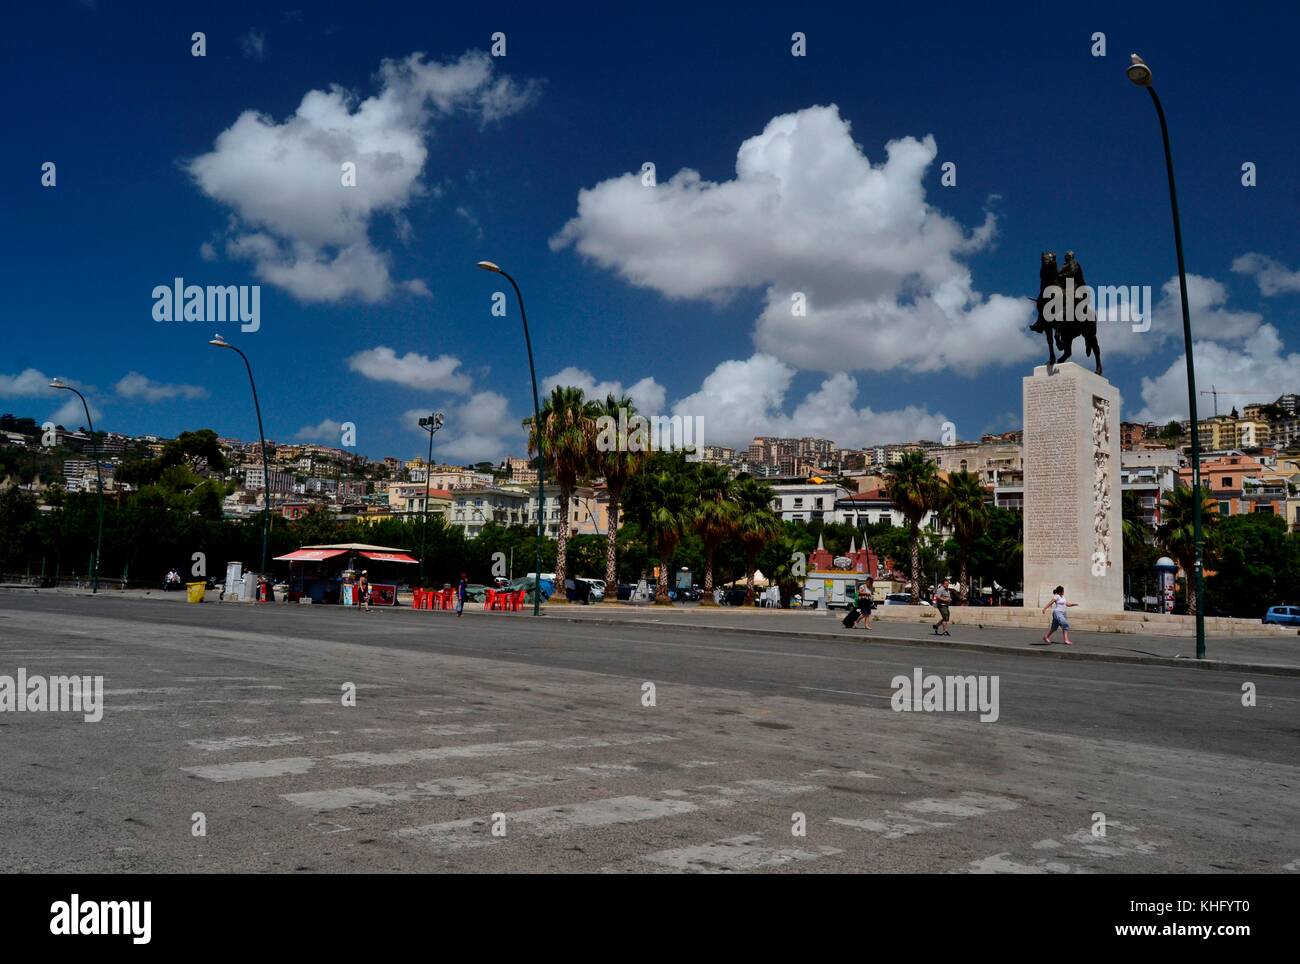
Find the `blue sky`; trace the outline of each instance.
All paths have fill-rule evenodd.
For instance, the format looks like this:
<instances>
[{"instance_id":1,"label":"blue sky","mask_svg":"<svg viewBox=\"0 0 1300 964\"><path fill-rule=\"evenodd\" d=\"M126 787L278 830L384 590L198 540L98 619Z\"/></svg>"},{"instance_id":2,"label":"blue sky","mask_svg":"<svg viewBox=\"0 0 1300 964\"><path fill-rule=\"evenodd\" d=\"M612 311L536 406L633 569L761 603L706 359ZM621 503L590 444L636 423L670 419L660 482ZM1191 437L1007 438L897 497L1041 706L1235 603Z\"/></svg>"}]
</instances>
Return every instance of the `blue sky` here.
<instances>
[{"instance_id":1,"label":"blue sky","mask_svg":"<svg viewBox=\"0 0 1300 964\"><path fill-rule=\"evenodd\" d=\"M152 4L55 0L10 10L0 60L7 101L3 257L9 336L0 352L0 410L80 424L41 383L53 374L89 389L102 429L166 435L201 426L250 439L257 430L238 358L205 345L216 329L251 357L270 438L338 442L337 423L354 422L359 452L413 456L425 447L412 413L439 407L449 414L436 454L456 462L523 452L519 421L532 407L514 298L504 319L490 313L501 280L472 267L486 257L510 269L527 297L539 378L630 390L642 409L704 416L707 442L742 443L753 433L826 435L847 446L937 434L947 418L964 438L1019 426L1020 378L1044 360L1042 342L1025 334L1041 249L1075 249L1092 284L1150 285L1156 302L1150 332L1103 324L1105 372L1124 394L1124 418L1186 416L1170 216L1158 127L1149 98L1123 78L1130 49L1152 64L1174 138L1201 387L1219 386L1221 408L1300 390L1300 186L1294 104L1296 11L1247 5L999 5L945 13L941 4L869 10L861 5L568 5L554 15L523 4ZM260 330L219 322L154 321L152 291L180 276L190 285L261 285ZM341 185L339 160L356 158L358 186ZM488 57L495 31L506 34L506 56ZM206 57L191 56L192 32L205 32ZM1258 186L1241 185L1243 163L1256 164ZM56 186L41 186L43 162L56 163ZM793 32L805 33L807 56L791 56ZM956 186L941 184L943 163L956 163ZM1093 56L1093 33L1105 33L1106 57ZM806 297L807 315L789 310L795 292ZM644 163L655 164L655 186L641 183Z\"/></svg>"}]
</instances>

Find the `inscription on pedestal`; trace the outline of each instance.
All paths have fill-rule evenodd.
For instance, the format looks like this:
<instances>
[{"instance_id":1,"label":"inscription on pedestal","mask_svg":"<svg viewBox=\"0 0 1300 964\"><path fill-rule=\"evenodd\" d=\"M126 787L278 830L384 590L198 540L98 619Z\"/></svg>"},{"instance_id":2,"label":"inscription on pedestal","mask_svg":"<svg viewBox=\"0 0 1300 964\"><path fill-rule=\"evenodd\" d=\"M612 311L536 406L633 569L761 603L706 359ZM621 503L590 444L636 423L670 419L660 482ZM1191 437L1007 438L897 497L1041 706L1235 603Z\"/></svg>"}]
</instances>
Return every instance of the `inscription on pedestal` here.
<instances>
[{"instance_id":1,"label":"inscription on pedestal","mask_svg":"<svg viewBox=\"0 0 1300 964\"><path fill-rule=\"evenodd\" d=\"M1033 434L1025 437L1025 475L1040 481L1025 491L1025 517L1035 522L1024 531L1024 549L1027 559L1044 563L1055 559L1077 559L1080 553L1079 536L1075 521L1078 517L1078 468L1073 437L1077 430L1077 389L1067 380L1044 379L1030 383L1025 394L1025 426L1034 425Z\"/></svg>"}]
</instances>

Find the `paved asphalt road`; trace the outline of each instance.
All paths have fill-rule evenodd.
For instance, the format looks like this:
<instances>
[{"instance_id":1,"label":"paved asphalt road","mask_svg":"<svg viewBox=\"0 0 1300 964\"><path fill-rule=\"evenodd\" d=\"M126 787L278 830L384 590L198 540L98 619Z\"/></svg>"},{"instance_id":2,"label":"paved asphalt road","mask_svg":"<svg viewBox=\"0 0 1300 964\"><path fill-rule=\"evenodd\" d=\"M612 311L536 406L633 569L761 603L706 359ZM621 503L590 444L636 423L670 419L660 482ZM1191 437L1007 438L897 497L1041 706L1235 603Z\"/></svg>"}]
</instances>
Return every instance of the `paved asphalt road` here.
<instances>
[{"instance_id":1,"label":"paved asphalt road","mask_svg":"<svg viewBox=\"0 0 1300 964\"><path fill-rule=\"evenodd\" d=\"M27 871L671 871L1240 872L1300 870L1300 679L766 635L720 635L683 627L590 624L508 615L349 611L323 607L186 606L160 601L0 592L0 675L103 675L106 709L97 724L70 713L0 713L0 872ZM997 676L998 720L982 723L974 712L894 712L891 680L918 667L928 674ZM1257 687L1257 706L1242 706L1242 685ZM654 683L655 706L643 706L644 683ZM356 706L341 705L348 683L356 685ZM192 834L201 813L207 834ZM1092 833L1103 813L1106 836Z\"/></svg>"}]
</instances>

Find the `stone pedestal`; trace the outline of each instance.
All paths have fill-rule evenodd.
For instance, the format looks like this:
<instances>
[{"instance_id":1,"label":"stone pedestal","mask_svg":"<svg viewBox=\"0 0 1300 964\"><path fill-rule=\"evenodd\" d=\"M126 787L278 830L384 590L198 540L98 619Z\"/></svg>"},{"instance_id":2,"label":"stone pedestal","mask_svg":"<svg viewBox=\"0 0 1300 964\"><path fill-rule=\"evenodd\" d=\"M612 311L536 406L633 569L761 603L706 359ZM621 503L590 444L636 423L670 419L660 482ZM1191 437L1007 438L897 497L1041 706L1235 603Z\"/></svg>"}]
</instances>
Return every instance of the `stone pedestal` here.
<instances>
[{"instance_id":1,"label":"stone pedestal","mask_svg":"<svg viewBox=\"0 0 1300 964\"><path fill-rule=\"evenodd\" d=\"M1068 600L1079 604L1078 615L1124 611L1123 548L1120 479L1120 393L1106 379L1069 361L1049 375L1046 366L1036 367L1032 376L1023 379L1024 451L1024 606L1041 608L1050 600L1054 586L1064 584Z\"/></svg>"}]
</instances>

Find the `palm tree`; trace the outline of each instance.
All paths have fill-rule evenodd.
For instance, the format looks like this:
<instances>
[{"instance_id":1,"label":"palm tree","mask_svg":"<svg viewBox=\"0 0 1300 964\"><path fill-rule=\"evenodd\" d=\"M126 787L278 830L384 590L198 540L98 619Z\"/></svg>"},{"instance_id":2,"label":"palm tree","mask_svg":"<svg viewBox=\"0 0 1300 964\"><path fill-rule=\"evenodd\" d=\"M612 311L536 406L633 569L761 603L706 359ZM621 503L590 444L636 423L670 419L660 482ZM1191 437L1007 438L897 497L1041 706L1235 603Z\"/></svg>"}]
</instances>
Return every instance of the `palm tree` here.
<instances>
[{"instance_id":1,"label":"palm tree","mask_svg":"<svg viewBox=\"0 0 1300 964\"><path fill-rule=\"evenodd\" d=\"M901 460L887 471L886 495L909 522L910 536L912 590L912 605L919 603L921 577L920 570L920 525L926 514L937 507L940 501L941 485L936 465L921 451L904 452Z\"/></svg>"},{"instance_id":2,"label":"palm tree","mask_svg":"<svg viewBox=\"0 0 1300 964\"><path fill-rule=\"evenodd\" d=\"M695 498L692 526L703 542L705 553L704 593L700 604L707 606L717 605L714 599L714 559L717 548L734 533L739 515L738 506L732 497L735 487L728 469L720 464L704 463L699 465L696 477Z\"/></svg>"},{"instance_id":3,"label":"palm tree","mask_svg":"<svg viewBox=\"0 0 1300 964\"><path fill-rule=\"evenodd\" d=\"M1195 577L1194 496L1192 488L1179 486L1166 493L1162 501L1161 523L1157 530L1157 540L1165 552L1176 561L1185 575L1185 589L1188 614L1195 614L1194 581ZM1218 525L1217 503L1210 497L1208 488L1200 487L1202 522L1206 544Z\"/></svg>"},{"instance_id":4,"label":"palm tree","mask_svg":"<svg viewBox=\"0 0 1300 964\"><path fill-rule=\"evenodd\" d=\"M658 453L649 460L642 471L631 479L624 496L628 513L638 524L648 544L660 561L655 604L672 605L668 593L668 575L674 554L683 534L691 524L692 489L683 454L677 453Z\"/></svg>"},{"instance_id":5,"label":"palm tree","mask_svg":"<svg viewBox=\"0 0 1300 964\"><path fill-rule=\"evenodd\" d=\"M987 493L977 475L964 470L950 474L943 486L940 497L939 516L941 522L950 529L960 548L960 569L959 578L962 600L969 603L969 558L971 546L988 525L990 515L987 500Z\"/></svg>"},{"instance_id":6,"label":"palm tree","mask_svg":"<svg viewBox=\"0 0 1300 964\"><path fill-rule=\"evenodd\" d=\"M570 504L579 479L586 477L591 470L598 409L597 404L586 400L580 387L556 386L540 410L541 434L548 470L558 485L560 504L555 581L556 594L561 601L564 597ZM536 455L538 434L532 418L524 419L524 426L529 429L529 453ZM544 512L544 505L538 505L539 513Z\"/></svg>"},{"instance_id":7,"label":"palm tree","mask_svg":"<svg viewBox=\"0 0 1300 964\"><path fill-rule=\"evenodd\" d=\"M747 475L737 477L735 484L735 500L738 506L735 531L739 538L746 568L746 606L754 604L754 574L758 555L769 541L777 537L782 531L781 520L771 507L776 494L769 485Z\"/></svg>"},{"instance_id":8,"label":"palm tree","mask_svg":"<svg viewBox=\"0 0 1300 964\"><path fill-rule=\"evenodd\" d=\"M620 500L628 483L644 466L649 453L641 451L629 452L624 440L607 451L596 451L594 458L596 471L604 477L609 499L607 519L606 581L605 602L618 602L617 569L617 536L619 525ZM601 407L600 415L611 418L619 424L620 409L626 411L625 420L629 422L636 411L630 398L625 395L618 398L609 393Z\"/></svg>"}]
</instances>

